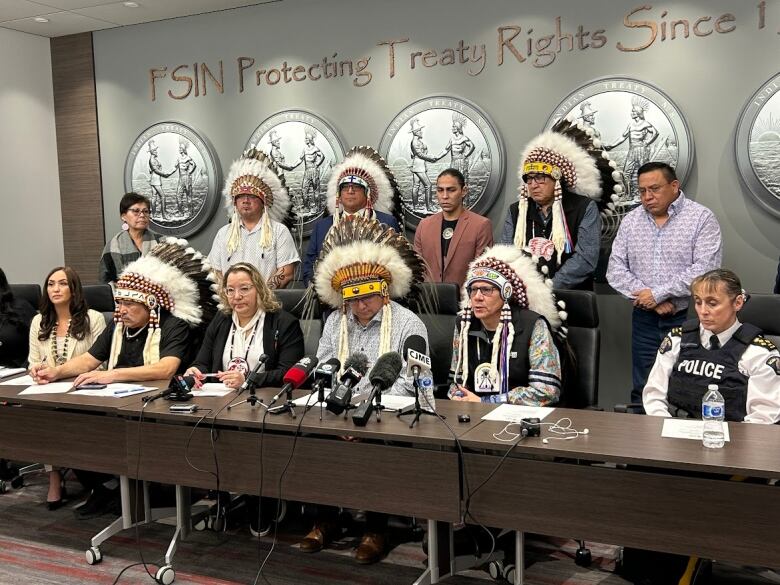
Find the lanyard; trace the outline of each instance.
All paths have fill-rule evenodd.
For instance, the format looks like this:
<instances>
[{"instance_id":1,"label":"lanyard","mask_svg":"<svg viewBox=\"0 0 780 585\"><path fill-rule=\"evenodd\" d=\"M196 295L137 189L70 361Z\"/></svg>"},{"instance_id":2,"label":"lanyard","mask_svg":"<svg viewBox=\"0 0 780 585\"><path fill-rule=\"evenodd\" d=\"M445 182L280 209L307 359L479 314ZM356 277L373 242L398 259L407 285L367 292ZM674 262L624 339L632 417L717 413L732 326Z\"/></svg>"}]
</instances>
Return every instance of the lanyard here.
<instances>
[{"instance_id":1,"label":"lanyard","mask_svg":"<svg viewBox=\"0 0 780 585\"><path fill-rule=\"evenodd\" d=\"M244 356L244 360L247 361L249 352L253 342L259 326L261 320L258 318L254 327L251 338L246 346L246 351ZM234 359L234 341L236 329L235 323L232 323L231 327L230 350L230 360Z\"/></svg>"}]
</instances>

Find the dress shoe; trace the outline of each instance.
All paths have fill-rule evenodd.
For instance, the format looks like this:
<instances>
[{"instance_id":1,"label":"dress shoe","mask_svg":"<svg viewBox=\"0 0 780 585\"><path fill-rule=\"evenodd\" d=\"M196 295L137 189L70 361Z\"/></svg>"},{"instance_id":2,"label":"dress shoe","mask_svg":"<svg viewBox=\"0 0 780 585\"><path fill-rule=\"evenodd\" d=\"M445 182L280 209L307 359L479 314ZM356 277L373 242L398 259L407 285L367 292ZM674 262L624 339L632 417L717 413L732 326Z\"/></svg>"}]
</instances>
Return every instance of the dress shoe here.
<instances>
[{"instance_id":1,"label":"dress shoe","mask_svg":"<svg viewBox=\"0 0 780 585\"><path fill-rule=\"evenodd\" d=\"M358 563L365 564L372 564L378 562L384 556L386 539L385 534L373 533L366 533L362 538L356 550L355 559Z\"/></svg>"},{"instance_id":2,"label":"dress shoe","mask_svg":"<svg viewBox=\"0 0 780 585\"><path fill-rule=\"evenodd\" d=\"M78 517L82 519L94 518L106 514L121 515L121 505L120 501L119 490L110 490L103 487L96 487L92 492L86 501L75 511Z\"/></svg>"},{"instance_id":3,"label":"dress shoe","mask_svg":"<svg viewBox=\"0 0 780 585\"><path fill-rule=\"evenodd\" d=\"M46 506L49 511L54 511L62 507L67 501L67 492L63 486L61 489L60 497L56 500L47 500Z\"/></svg>"},{"instance_id":4,"label":"dress shoe","mask_svg":"<svg viewBox=\"0 0 780 585\"><path fill-rule=\"evenodd\" d=\"M299 544L301 552L312 553L319 552L324 547L328 545L332 541L334 536L338 533L338 528L334 525L326 523L316 524L312 529L301 541Z\"/></svg>"}]
</instances>

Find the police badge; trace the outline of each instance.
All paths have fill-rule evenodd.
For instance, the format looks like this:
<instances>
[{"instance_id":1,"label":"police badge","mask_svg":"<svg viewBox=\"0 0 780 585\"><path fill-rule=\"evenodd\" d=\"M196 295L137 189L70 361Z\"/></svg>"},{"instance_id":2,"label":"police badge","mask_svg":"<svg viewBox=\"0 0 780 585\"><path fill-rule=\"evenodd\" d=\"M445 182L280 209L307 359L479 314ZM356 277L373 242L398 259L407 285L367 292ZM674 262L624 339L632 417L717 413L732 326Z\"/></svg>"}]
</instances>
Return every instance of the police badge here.
<instances>
[{"instance_id":1,"label":"police badge","mask_svg":"<svg viewBox=\"0 0 780 585\"><path fill-rule=\"evenodd\" d=\"M665 336L658 350L660 354L663 354L670 350L672 346L672 341L669 335L668 335L666 336Z\"/></svg>"},{"instance_id":2,"label":"police badge","mask_svg":"<svg viewBox=\"0 0 780 585\"><path fill-rule=\"evenodd\" d=\"M766 363L770 368L772 368L776 375L780 375L780 357L776 356L771 356Z\"/></svg>"}]
</instances>

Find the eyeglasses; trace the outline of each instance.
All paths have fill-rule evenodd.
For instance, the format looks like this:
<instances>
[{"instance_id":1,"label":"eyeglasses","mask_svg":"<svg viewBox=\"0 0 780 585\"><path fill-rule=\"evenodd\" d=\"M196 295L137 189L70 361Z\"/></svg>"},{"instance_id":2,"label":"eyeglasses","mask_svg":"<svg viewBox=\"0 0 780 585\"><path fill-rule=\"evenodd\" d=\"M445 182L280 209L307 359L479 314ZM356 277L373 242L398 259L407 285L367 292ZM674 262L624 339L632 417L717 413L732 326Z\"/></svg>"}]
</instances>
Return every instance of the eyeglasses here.
<instances>
[{"instance_id":1,"label":"eyeglasses","mask_svg":"<svg viewBox=\"0 0 780 585\"><path fill-rule=\"evenodd\" d=\"M644 193L649 193L654 195L659 193L665 186L671 183L665 183L660 185L655 185L645 188L638 188L637 190L640 196L646 194Z\"/></svg>"},{"instance_id":2,"label":"eyeglasses","mask_svg":"<svg viewBox=\"0 0 780 585\"><path fill-rule=\"evenodd\" d=\"M147 216L151 216L151 211L147 208L131 208L127 210L135 215Z\"/></svg>"},{"instance_id":3,"label":"eyeglasses","mask_svg":"<svg viewBox=\"0 0 780 585\"><path fill-rule=\"evenodd\" d=\"M340 189L341 192L346 191L352 191L356 192L359 190L365 192L365 188L361 185L352 183L348 183L341 186Z\"/></svg>"},{"instance_id":4,"label":"eyeglasses","mask_svg":"<svg viewBox=\"0 0 780 585\"><path fill-rule=\"evenodd\" d=\"M526 175L524 180L526 184L536 183L537 184L541 184L545 183L547 179L547 175L541 174L537 174L535 175Z\"/></svg>"},{"instance_id":5,"label":"eyeglasses","mask_svg":"<svg viewBox=\"0 0 780 585\"><path fill-rule=\"evenodd\" d=\"M225 289L225 293L228 298L233 298L237 296L241 296L242 297L247 295L254 290L254 287L247 285L237 288L237 289L229 287Z\"/></svg>"},{"instance_id":6,"label":"eyeglasses","mask_svg":"<svg viewBox=\"0 0 780 585\"><path fill-rule=\"evenodd\" d=\"M256 200L260 200L260 197L257 196L252 194L240 194L235 197L235 201L239 201L242 199L246 199L252 201Z\"/></svg>"},{"instance_id":7,"label":"eyeglasses","mask_svg":"<svg viewBox=\"0 0 780 585\"><path fill-rule=\"evenodd\" d=\"M481 293L483 297L487 298L492 296L499 291L495 286L471 286L473 287L468 287L467 291L470 298L475 297L477 293Z\"/></svg>"},{"instance_id":8,"label":"eyeglasses","mask_svg":"<svg viewBox=\"0 0 780 585\"><path fill-rule=\"evenodd\" d=\"M366 296L347 300L346 303L350 306L355 306L359 304L367 304L371 301L379 296L378 294L373 294Z\"/></svg>"}]
</instances>

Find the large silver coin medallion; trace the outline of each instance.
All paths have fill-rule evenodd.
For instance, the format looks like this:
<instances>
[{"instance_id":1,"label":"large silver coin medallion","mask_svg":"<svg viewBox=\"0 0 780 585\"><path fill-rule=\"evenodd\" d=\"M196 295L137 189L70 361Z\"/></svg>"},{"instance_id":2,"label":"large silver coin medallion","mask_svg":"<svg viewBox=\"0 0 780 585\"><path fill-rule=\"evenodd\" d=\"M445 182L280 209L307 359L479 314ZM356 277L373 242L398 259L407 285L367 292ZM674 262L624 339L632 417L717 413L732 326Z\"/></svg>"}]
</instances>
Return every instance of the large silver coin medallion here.
<instances>
[{"instance_id":1,"label":"large silver coin medallion","mask_svg":"<svg viewBox=\"0 0 780 585\"><path fill-rule=\"evenodd\" d=\"M254 131L248 140L245 148L253 147L264 152L270 156L284 176L293 204L293 210L298 220L299 235L307 236L311 233L314 222L325 213L327 186L333 167L343 160L345 153L344 146L333 127L321 117L303 110L286 110L275 114L263 121Z\"/></svg>"},{"instance_id":2,"label":"large silver coin medallion","mask_svg":"<svg viewBox=\"0 0 780 585\"><path fill-rule=\"evenodd\" d=\"M762 207L774 215L780 218L780 90L780 73L761 86L745 105L738 123L735 140L736 158L739 171L749 190Z\"/></svg>"},{"instance_id":3,"label":"large silver coin medallion","mask_svg":"<svg viewBox=\"0 0 780 585\"><path fill-rule=\"evenodd\" d=\"M150 229L155 233L180 237L187 237L198 232L209 223L219 205L220 200L221 178L215 152L207 140L190 127L173 121L156 124L146 129L135 139L126 159L124 177L125 189L147 196L151 203L151 218Z\"/></svg>"},{"instance_id":4,"label":"large silver coin medallion","mask_svg":"<svg viewBox=\"0 0 780 585\"><path fill-rule=\"evenodd\" d=\"M468 191L464 202L466 207L482 215L492 206L500 195L504 177L505 161L503 146L495 125L479 107L463 99L449 96L434 96L421 99L404 108L392 121L381 139L379 150L396 176L401 192L403 210L407 224L414 228L422 219L441 210L436 197L435 184L438 174L446 168L456 168L464 174Z\"/></svg>"},{"instance_id":5,"label":"large silver coin medallion","mask_svg":"<svg viewBox=\"0 0 780 585\"><path fill-rule=\"evenodd\" d=\"M679 179L683 185L692 165L694 154L692 134L680 110L664 92L650 84L639 80L625 77L608 77L592 81L575 90L563 99L550 116L544 126L546 131L564 117L591 127L624 175L624 194L615 204L614 213L605 217L603 233L605 240L612 240L623 215L640 204L637 182L637 171L642 164L652 161L666 162L674 168Z\"/></svg>"}]
</instances>

